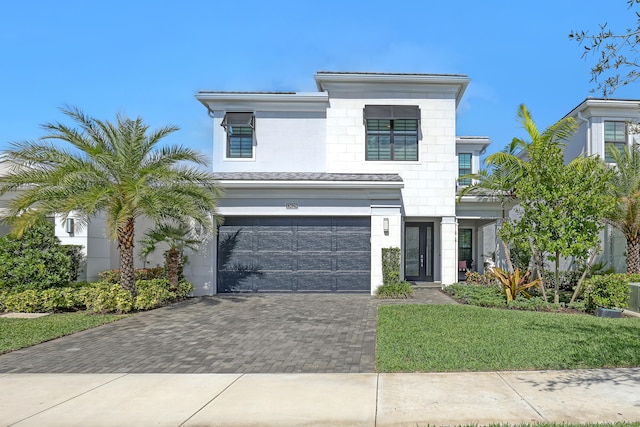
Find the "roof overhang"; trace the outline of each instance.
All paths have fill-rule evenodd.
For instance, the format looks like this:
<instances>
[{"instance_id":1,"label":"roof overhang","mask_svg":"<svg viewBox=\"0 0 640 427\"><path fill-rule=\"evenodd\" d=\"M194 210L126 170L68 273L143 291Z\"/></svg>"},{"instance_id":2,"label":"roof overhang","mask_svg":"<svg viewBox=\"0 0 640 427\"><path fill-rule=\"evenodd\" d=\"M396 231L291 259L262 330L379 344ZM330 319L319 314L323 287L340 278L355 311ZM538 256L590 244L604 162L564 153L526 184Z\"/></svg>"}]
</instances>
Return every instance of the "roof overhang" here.
<instances>
[{"instance_id":1,"label":"roof overhang","mask_svg":"<svg viewBox=\"0 0 640 427\"><path fill-rule=\"evenodd\" d=\"M209 111L220 110L224 111L231 110L289 111L325 111L328 104L328 93L308 92L282 93L242 92L224 92L200 91L195 94L196 99L206 107Z\"/></svg>"},{"instance_id":2,"label":"roof overhang","mask_svg":"<svg viewBox=\"0 0 640 427\"><path fill-rule=\"evenodd\" d=\"M469 76L458 74L421 74L399 73L380 73L332 72L320 71L314 77L319 91L357 91L372 92L376 90L392 90L396 92L404 92L408 93L430 91L452 93L455 97L457 106L460 101L470 81Z\"/></svg>"}]
</instances>

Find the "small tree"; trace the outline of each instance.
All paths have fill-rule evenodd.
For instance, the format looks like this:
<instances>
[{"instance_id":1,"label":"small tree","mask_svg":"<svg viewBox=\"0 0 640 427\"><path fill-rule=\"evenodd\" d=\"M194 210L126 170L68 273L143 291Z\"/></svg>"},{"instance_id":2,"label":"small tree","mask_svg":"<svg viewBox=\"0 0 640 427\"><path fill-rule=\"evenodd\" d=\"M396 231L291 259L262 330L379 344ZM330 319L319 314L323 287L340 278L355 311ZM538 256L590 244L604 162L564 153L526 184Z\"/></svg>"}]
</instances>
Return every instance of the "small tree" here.
<instances>
[{"instance_id":1,"label":"small tree","mask_svg":"<svg viewBox=\"0 0 640 427\"><path fill-rule=\"evenodd\" d=\"M526 107L522 106L519 115L531 138L531 142L525 145L525 150L527 161L523 163L524 169L523 178L517 181L516 189L520 203L518 207L519 217L511 220L500 231L503 238L517 242L522 245L528 243L539 266L543 263L543 258L547 253L551 260L555 262L555 277L554 300L557 304L559 299L558 278L560 257L572 257L582 260L592 259L589 254L600 245L599 234L603 227L603 219L612 206L612 200L607 191L608 179L610 172L597 158L577 158L568 164L564 164L563 142L575 132L576 126L574 119L566 118L539 133Z\"/></svg>"},{"instance_id":2,"label":"small tree","mask_svg":"<svg viewBox=\"0 0 640 427\"><path fill-rule=\"evenodd\" d=\"M185 259L184 250L189 249L196 250L202 240L194 237L190 226L186 224L169 224L166 223L158 225L145 233L145 237L141 242L143 246L140 253L141 257L146 257L157 249L158 244L163 243L167 244L168 248L164 253L167 278L173 290L177 289Z\"/></svg>"}]
</instances>

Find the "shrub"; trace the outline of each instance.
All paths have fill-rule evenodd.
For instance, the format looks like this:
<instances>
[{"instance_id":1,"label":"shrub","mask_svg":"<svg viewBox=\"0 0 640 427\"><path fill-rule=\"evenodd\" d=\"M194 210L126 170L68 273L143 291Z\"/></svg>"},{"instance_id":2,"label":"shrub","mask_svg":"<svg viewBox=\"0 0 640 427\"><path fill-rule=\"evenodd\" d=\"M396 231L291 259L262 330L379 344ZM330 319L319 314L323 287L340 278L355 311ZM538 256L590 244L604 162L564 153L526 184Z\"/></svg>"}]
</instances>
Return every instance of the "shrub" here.
<instances>
[{"instance_id":1,"label":"shrub","mask_svg":"<svg viewBox=\"0 0 640 427\"><path fill-rule=\"evenodd\" d=\"M501 286L508 302L510 302L516 299L518 295L523 295L528 298L532 297L526 290L530 288L539 285L540 281L539 278L528 283L528 279L530 275L530 270L521 275L520 270L516 268L514 272L512 273L503 270L497 267L491 268L491 275L497 279Z\"/></svg>"},{"instance_id":2,"label":"shrub","mask_svg":"<svg viewBox=\"0 0 640 427\"><path fill-rule=\"evenodd\" d=\"M505 307L505 300L498 287L490 287L475 285L457 283L446 287L445 292L466 304L485 307Z\"/></svg>"},{"instance_id":3,"label":"shrub","mask_svg":"<svg viewBox=\"0 0 640 427\"><path fill-rule=\"evenodd\" d=\"M630 296L630 290L628 285L629 281L629 276L625 274L608 274L610 275L595 276L591 278L586 282L585 293L587 304L587 311L594 311L597 307L609 308L627 308Z\"/></svg>"},{"instance_id":4,"label":"shrub","mask_svg":"<svg viewBox=\"0 0 640 427\"><path fill-rule=\"evenodd\" d=\"M382 248L382 263L383 285L392 285L400 283L400 257L401 253L400 248L394 247L389 248Z\"/></svg>"},{"instance_id":5,"label":"shrub","mask_svg":"<svg viewBox=\"0 0 640 427\"><path fill-rule=\"evenodd\" d=\"M194 288L192 284L183 280L179 282L177 292L177 297L181 298L185 298L187 297L193 292Z\"/></svg>"},{"instance_id":6,"label":"shrub","mask_svg":"<svg viewBox=\"0 0 640 427\"><path fill-rule=\"evenodd\" d=\"M131 311L133 308L133 299L130 293L124 289L118 284L105 283L101 282L89 287L83 288L80 291L84 304L88 310L97 313L119 312L124 313Z\"/></svg>"},{"instance_id":7,"label":"shrub","mask_svg":"<svg viewBox=\"0 0 640 427\"><path fill-rule=\"evenodd\" d=\"M82 267L86 262L86 258L84 254L82 245L62 245L62 248L65 252L70 258L71 265L70 268L70 280L73 282L78 279L79 273Z\"/></svg>"},{"instance_id":8,"label":"shrub","mask_svg":"<svg viewBox=\"0 0 640 427\"><path fill-rule=\"evenodd\" d=\"M404 299L413 297L414 290L409 282L404 281L399 283L391 284L385 284L380 287L376 290L376 295L378 298L397 299Z\"/></svg>"},{"instance_id":9,"label":"shrub","mask_svg":"<svg viewBox=\"0 0 640 427\"><path fill-rule=\"evenodd\" d=\"M532 311L547 311L551 309L556 310L560 309L560 304L552 304L544 301L544 299L540 297L533 297L527 298L519 294L515 299L507 303L507 307L512 309Z\"/></svg>"},{"instance_id":10,"label":"shrub","mask_svg":"<svg viewBox=\"0 0 640 427\"><path fill-rule=\"evenodd\" d=\"M164 279L166 275L164 267L157 267L153 268L149 268L137 269L134 272L135 281L142 280ZM107 270L98 274L102 282L110 283L115 284L120 282L120 270Z\"/></svg>"},{"instance_id":11,"label":"shrub","mask_svg":"<svg viewBox=\"0 0 640 427\"><path fill-rule=\"evenodd\" d=\"M138 280L136 283L136 287L138 291L134 304L134 308L137 310L147 310L155 308L168 303L176 299L176 294L170 291L170 283L165 279L155 279L151 280Z\"/></svg>"},{"instance_id":12,"label":"shrub","mask_svg":"<svg viewBox=\"0 0 640 427\"><path fill-rule=\"evenodd\" d=\"M577 284L582 274L582 271L558 271L558 289L564 291L572 291ZM546 288L555 288L555 272L550 270L544 270L543 275L544 280Z\"/></svg>"},{"instance_id":13,"label":"shrub","mask_svg":"<svg viewBox=\"0 0 640 427\"><path fill-rule=\"evenodd\" d=\"M486 273L485 274L481 274L475 271L468 270L465 274L465 283L472 285L475 285L488 287L492 287L496 285L495 279L490 275Z\"/></svg>"},{"instance_id":14,"label":"shrub","mask_svg":"<svg viewBox=\"0 0 640 427\"><path fill-rule=\"evenodd\" d=\"M0 289L20 292L19 291L30 289L36 290L67 286L71 280L71 259L54 234L53 224L43 222L28 228L20 238L9 235L0 238Z\"/></svg>"},{"instance_id":15,"label":"shrub","mask_svg":"<svg viewBox=\"0 0 640 427\"><path fill-rule=\"evenodd\" d=\"M37 291L33 289L29 289L24 291L16 293L8 293L4 300L5 311L32 313L43 311L40 303L40 299Z\"/></svg>"}]
</instances>

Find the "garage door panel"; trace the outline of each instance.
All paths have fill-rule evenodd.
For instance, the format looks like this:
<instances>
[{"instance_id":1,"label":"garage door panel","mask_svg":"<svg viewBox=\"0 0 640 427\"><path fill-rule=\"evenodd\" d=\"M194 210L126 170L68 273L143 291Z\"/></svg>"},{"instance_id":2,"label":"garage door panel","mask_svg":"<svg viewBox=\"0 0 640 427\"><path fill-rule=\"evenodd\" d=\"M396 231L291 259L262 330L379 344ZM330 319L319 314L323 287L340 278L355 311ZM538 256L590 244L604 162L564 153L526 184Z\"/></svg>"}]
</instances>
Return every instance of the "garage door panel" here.
<instances>
[{"instance_id":1,"label":"garage door panel","mask_svg":"<svg viewBox=\"0 0 640 427\"><path fill-rule=\"evenodd\" d=\"M262 271L281 270L294 270L294 259L291 252L279 252L263 253L259 252L255 257L254 265L257 269Z\"/></svg>"},{"instance_id":2,"label":"garage door panel","mask_svg":"<svg viewBox=\"0 0 640 427\"><path fill-rule=\"evenodd\" d=\"M370 278L370 272L337 272L335 274L336 280L340 285L337 290L340 291L358 291L365 287L369 288Z\"/></svg>"},{"instance_id":3,"label":"garage door panel","mask_svg":"<svg viewBox=\"0 0 640 427\"><path fill-rule=\"evenodd\" d=\"M278 251L287 250L289 251L293 249L293 233L289 231L288 232L276 231L269 233L260 231L262 232L257 233L257 250L262 251Z\"/></svg>"},{"instance_id":4,"label":"garage door panel","mask_svg":"<svg viewBox=\"0 0 640 427\"><path fill-rule=\"evenodd\" d=\"M333 246L332 241L332 233L322 232L305 232L297 232L297 251L331 251Z\"/></svg>"},{"instance_id":5,"label":"garage door panel","mask_svg":"<svg viewBox=\"0 0 640 427\"><path fill-rule=\"evenodd\" d=\"M329 256L324 252L298 252L296 256L297 262L297 270L327 271L333 271L333 265L335 261L333 256Z\"/></svg>"},{"instance_id":6,"label":"garage door panel","mask_svg":"<svg viewBox=\"0 0 640 427\"><path fill-rule=\"evenodd\" d=\"M369 253L365 253L359 252L355 253L351 252L347 252L336 258L337 265L336 266L336 270L340 271L359 270L364 270L369 271L370 269L371 258Z\"/></svg>"},{"instance_id":7,"label":"garage door panel","mask_svg":"<svg viewBox=\"0 0 640 427\"><path fill-rule=\"evenodd\" d=\"M249 251L253 250L252 243L252 233L244 231L242 227L237 227L237 230L229 230L226 228L219 232L219 247L223 246L231 252L240 251Z\"/></svg>"},{"instance_id":8,"label":"garage door panel","mask_svg":"<svg viewBox=\"0 0 640 427\"><path fill-rule=\"evenodd\" d=\"M327 292L334 291L336 286L336 279L335 274L329 271L298 271L296 274L296 291L319 292Z\"/></svg>"},{"instance_id":9,"label":"garage door panel","mask_svg":"<svg viewBox=\"0 0 640 427\"><path fill-rule=\"evenodd\" d=\"M288 292L292 291L293 272L289 271L263 271L263 274L256 278L256 292L266 292L270 291L275 292Z\"/></svg>"},{"instance_id":10,"label":"garage door panel","mask_svg":"<svg viewBox=\"0 0 640 427\"><path fill-rule=\"evenodd\" d=\"M231 217L219 228L218 251L218 274L219 292L246 291L269 292L288 292L292 291L321 292L339 291L368 292L370 288L370 217Z\"/></svg>"},{"instance_id":11,"label":"garage door panel","mask_svg":"<svg viewBox=\"0 0 640 427\"><path fill-rule=\"evenodd\" d=\"M343 234L336 236L336 247L337 251L370 251L370 240L368 237L361 234Z\"/></svg>"}]
</instances>

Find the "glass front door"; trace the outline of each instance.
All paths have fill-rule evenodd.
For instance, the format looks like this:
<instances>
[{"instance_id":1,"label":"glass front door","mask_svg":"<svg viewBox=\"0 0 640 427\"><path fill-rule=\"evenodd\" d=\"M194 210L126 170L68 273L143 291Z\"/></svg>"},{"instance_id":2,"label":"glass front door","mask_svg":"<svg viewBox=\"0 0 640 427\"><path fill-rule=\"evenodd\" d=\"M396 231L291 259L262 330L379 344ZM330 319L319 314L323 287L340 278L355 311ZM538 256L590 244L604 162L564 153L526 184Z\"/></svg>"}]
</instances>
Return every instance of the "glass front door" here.
<instances>
[{"instance_id":1,"label":"glass front door","mask_svg":"<svg viewBox=\"0 0 640 427\"><path fill-rule=\"evenodd\" d=\"M415 281L425 281L429 282L433 281L433 223L405 223L405 242L404 271L406 280Z\"/></svg>"}]
</instances>

